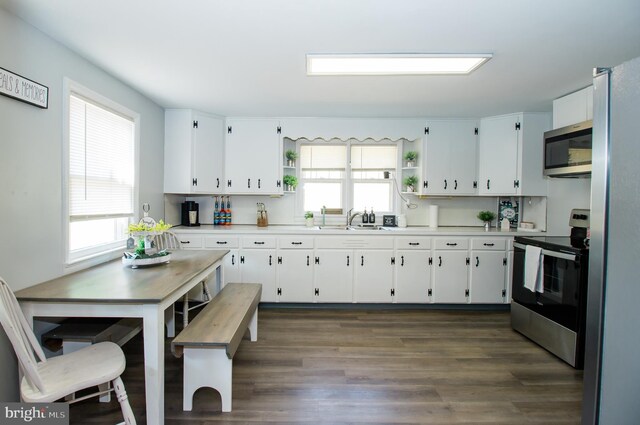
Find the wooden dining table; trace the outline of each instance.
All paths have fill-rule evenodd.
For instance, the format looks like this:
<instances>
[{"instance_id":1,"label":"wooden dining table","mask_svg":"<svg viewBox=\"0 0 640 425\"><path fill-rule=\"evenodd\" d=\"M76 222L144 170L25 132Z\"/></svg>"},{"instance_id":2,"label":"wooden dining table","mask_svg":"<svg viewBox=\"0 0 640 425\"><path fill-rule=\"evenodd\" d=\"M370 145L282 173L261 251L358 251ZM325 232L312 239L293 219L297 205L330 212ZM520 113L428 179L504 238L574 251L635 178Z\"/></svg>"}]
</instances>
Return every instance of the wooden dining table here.
<instances>
[{"instance_id":1,"label":"wooden dining table","mask_svg":"<svg viewBox=\"0 0 640 425\"><path fill-rule=\"evenodd\" d=\"M145 384L147 425L164 424L164 338L165 310L173 311L173 304L199 283L208 279L214 274L218 282L223 282L222 261L228 250L180 250L172 253L169 263L137 268L124 267L120 259L105 263L20 290L15 294L29 323L33 324L34 317L110 317L123 318L128 317L143 318Z\"/></svg>"}]
</instances>

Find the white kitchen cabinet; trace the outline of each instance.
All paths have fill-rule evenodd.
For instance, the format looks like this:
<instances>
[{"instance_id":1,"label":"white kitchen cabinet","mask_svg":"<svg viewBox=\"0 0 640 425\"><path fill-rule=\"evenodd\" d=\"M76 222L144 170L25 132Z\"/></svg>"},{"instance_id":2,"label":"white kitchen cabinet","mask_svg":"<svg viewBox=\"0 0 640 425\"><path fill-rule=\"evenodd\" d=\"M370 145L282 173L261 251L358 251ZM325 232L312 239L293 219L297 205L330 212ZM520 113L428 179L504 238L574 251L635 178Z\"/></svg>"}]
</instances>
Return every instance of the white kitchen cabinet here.
<instances>
[{"instance_id":1,"label":"white kitchen cabinet","mask_svg":"<svg viewBox=\"0 0 640 425\"><path fill-rule=\"evenodd\" d=\"M313 302L314 298L313 281L314 255L313 250L305 249L278 250L278 274L277 293L279 302Z\"/></svg>"},{"instance_id":2,"label":"white kitchen cabinet","mask_svg":"<svg viewBox=\"0 0 640 425\"><path fill-rule=\"evenodd\" d=\"M549 114L520 113L481 119L479 133L479 163L478 193L482 195L503 196L508 195L531 196L546 196L547 184L543 176L543 133L550 128Z\"/></svg>"},{"instance_id":3,"label":"white kitchen cabinet","mask_svg":"<svg viewBox=\"0 0 640 425\"><path fill-rule=\"evenodd\" d=\"M467 303L469 294L468 289L468 273L469 259L468 254L469 242L468 238L451 237L449 238L440 238L434 239L433 264L432 301L435 303Z\"/></svg>"},{"instance_id":4,"label":"white kitchen cabinet","mask_svg":"<svg viewBox=\"0 0 640 425\"><path fill-rule=\"evenodd\" d=\"M475 120L433 120L428 122L425 131L423 152L423 179L420 193L427 195L472 195L476 193L477 173L477 142L478 126Z\"/></svg>"},{"instance_id":5,"label":"white kitchen cabinet","mask_svg":"<svg viewBox=\"0 0 640 425\"><path fill-rule=\"evenodd\" d=\"M262 291L261 302L277 302L277 296L276 290L277 286L276 266L277 262L276 238L272 236L249 235L241 238L240 261L240 269L242 282L257 283L262 283Z\"/></svg>"},{"instance_id":6,"label":"white kitchen cabinet","mask_svg":"<svg viewBox=\"0 0 640 425\"><path fill-rule=\"evenodd\" d=\"M278 120L268 119L228 119L226 123L225 158L225 187L226 193L235 194L282 194L282 155L281 128Z\"/></svg>"},{"instance_id":7,"label":"white kitchen cabinet","mask_svg":"<svg viewBox=\"0 0 640 425\"><path fill-rule=\"evenodd\" d=\"M351 303L353 300L353 282L354 254L353 250L335 249L316 250L314 262L314 292L316 297L316 301L322 303Z\"/></svg>"},{"instance_id":8,"label":"white kitchen cabinet","mask_svg":"<svg viewBox=\"0 0 640 425\"><path fill-rule=\"evenodd\" d=\"M553 100L553 128L555 129L579 123L593 118L593 85L557 99Z\"/></svg>"},{"instance_id":9,"label":"white kitchen cabinet","mask_svg":"<svg viewBox=\"0 0 640 425\"><path fill-rule=\"evenodd\" d=\"M193 194L202 193L206 194L221 193L223 189L224 129L224 119L197 111L169 109L165 111L165 143L164 166L164 193Z\"/></svg>"},{"instance_id":10,"label":"white kitchen cabinet","mask_svg":"<svg viewBox=\"0 0 640 425\"><path fill-rule=\"evenodd\" d=\"M373 303L389 303L393 301L393 279L395 258L394 260L394 250L356 250L354 253L355 257L354 292L354 299L356 302Z\"/></svg>"},{"instance_id":11,"label":"white kitchen cabinet","mask_svg":"<svg viewBox=\"0 0 640 425\"><path fill-rule=\"evenodd\" d=\"M204 237L204 249L228 249L229 253L225 257L223 263L223 278L222 287L223 287L232 282L241 282L239 250L239 238L235 236L208 235Z\"/></svg>"},{"instance_id":12,"label":"white kitchen cabinet","mask_svg":"<svg viewBox=\"0 0 640 425\"><path fill-rule=\"evenodd\" d=\"M506 292L505 272L507 259L504 251L477 251L473 250L471 254L470 291L470 303L494 303L496 304L505 302Z\"/></svg>"},{"instance_id":13,"label":"white kitchen cabinet","mask_svg":"<svg viewBox=\"0 0 640 425\"><path fill-rule=\"evenodd\" d=\"M396 238L395 245L396 249L395 256L395 303L425 303L430 302L432 264L431 249L431 238L416 236L409 237L400 237Z\"/></svg>"}]
</instances>

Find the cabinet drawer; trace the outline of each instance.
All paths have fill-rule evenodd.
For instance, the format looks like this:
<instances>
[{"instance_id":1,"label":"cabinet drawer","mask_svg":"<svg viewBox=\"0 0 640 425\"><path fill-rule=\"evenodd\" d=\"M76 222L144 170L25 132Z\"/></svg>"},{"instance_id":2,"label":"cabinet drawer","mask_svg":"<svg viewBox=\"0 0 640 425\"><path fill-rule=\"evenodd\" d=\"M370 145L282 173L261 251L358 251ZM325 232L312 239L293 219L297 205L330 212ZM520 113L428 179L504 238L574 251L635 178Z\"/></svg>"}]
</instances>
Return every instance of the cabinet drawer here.
<instances>
[{"instance_id":1,"label":"cabinet drawer","mask_svg":"<svg viewBox=\"0 0 640 425\"><path fill-rule=\"evenodd\" d=\"M201 236L188 235L182 234L178 234L178 239L180 240L183 249L202 248L203 246L203 237Z\"/></svg>"},{"instance_id":2,"label":"cabinet drawer","mask_svg":"<svg viewBox=\"0 0 640 425\"><path fill-rule=\"evenodd\" d=\"M469 238L457 238L453 237L451 238L439 238L434 240L434 245L435 249L446 250L467 250L469 247Z\"/></svg>"},{"instance_id":3,"label":"cabinet drawer","mask_svg":"<svg viewBox=\"0 0 640 425\"><path fill-rule=\"evenodd\" d=\"M504 251L506 247L506 238L472 238L471 241L471 249L476 250L495 250Z\"/></svg>"},{"instance_id":4,"label":"cabinet drawer","mask_svg":"<svg viewBox=\"0 0 640 425\"><path fill-rule=\"evenodd\" d=\"M313 237L286 236L287 237L280 237L278 243L278 247L281 249L312 249L314 245L314 241Z\"/></svg>"},{"instance_id":5,"label":"cabinet drawer","mask_svg":"<svg viewBox=\"0 0 640 425\"><path fill-rule=\"evenodd\" d=\"M242 238L242 248L276 248L276 239L277 238L273 237L248 236Z\"/></svg>"},{"instance_id":6,"label":"cabinet drawer","mask_svg":"<svg viewBox=\"0 0 640 425\"><path fill-rule=\"evenodd\" d=\"M392 237L378 237L372 236L352 237L335 236L337 237L317 237L315 242L316 248L323 249L341 249L348 248L356 249L360 248L379 249L393 249L394 241Z\"/></svg>"},{"instance_id":7,"label":"cabinet drawer","mask_svg":"<svg viewBox=\"0 0 640 425\"><path fill-rule=\"evenodd\" d=\"M231 249L239 247L239 241L237 237L223 237L209 236L204 238L204 248L222 248Z\"/></svg>"},{"instance_id":8,"label":"cabinet drawer","mask_svg":"<svg viewBox=\"0 0 640 425\"><path fill-rule=\"evenodd\" d=\"M431 245L432 243L431 238L425 237L400 237L396 239L396 249L413 250L427 250L431 249Z\"/></svg>"}]
</instances>

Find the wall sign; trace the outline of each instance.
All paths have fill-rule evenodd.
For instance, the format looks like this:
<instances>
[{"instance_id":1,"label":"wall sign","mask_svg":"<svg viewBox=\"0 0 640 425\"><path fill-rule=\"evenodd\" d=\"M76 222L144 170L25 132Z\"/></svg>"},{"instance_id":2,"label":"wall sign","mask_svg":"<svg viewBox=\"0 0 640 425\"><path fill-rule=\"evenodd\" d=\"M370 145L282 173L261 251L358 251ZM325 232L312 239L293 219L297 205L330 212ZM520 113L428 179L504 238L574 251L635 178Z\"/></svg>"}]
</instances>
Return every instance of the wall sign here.
<instances>
[{"instance_id":1,"label":"wall sign","mask_svg":"<svg viewBox=\"0 0 640 425\"><path fill-rule=\"evenodd\" d=\"M40 108L48 109L48 87L29 79L0 67L0 94L16 99L23 102L31 104Z\"/></svg>"}]
</instances>

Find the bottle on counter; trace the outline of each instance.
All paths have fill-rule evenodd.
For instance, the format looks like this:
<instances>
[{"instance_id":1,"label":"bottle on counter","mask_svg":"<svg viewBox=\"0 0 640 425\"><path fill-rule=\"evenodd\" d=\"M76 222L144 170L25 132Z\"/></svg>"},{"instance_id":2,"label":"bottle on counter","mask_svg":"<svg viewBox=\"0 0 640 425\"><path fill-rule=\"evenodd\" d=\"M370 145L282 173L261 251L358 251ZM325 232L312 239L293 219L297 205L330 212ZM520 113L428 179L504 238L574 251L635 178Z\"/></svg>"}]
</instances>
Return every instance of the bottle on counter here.
<instances>
[{"instance_id":1,"label":"bottle on counter","mask_svg":"<svg viewBox=\"0 0 640 425\"><path fill-rule=\"evenodd\" d=\"M225 225L231 225L232 223L232 213L231 209L230 196L227 196L226 215Z\"/></svg>"},{"instance_id":2,"label":"bottle on counter","mask_svg":"<svg viewBox=\"0 0 640 425\"><path fill-rule=\"evenodd\" d=\"M365 207L363 214L362 215L362 223L364 224L368 224L369 222L369 216Z\"/></svg>"},{"instance_id":3,"label":"bottle on counter","mask_svg":"<svg viewBox=\"0 0 640 425\"><path fill-rule=\"evenodd\" d=\"M224 197L222 195L221 197L221 202L220 209L218 213L218 224L220 225L224 225L226 220L226 213L224 201Z\"/></svg>"},{"instance_id":4,"label":"bottle on counter","mask_svg":"<svg viewBox=\"0 0 640 425\"><path fill-rule=\"evenodd\" d=\"M375 223L376 217L372 206L371 211L371 213L369 213L369 218L368 216L369 222L371 224Z\"/></svg>"},{"instance_id":5,"label":"bottle on counter","mask_svg":"<svg viewBox=\"0 0 640 425\"><path fill-rule=\"evenodd\" d=\"M214 206L214 211L213 224L215 225L219 225L220 213L220 209L218 196L215 196L214 199L215 199Z\"/></svg>"}]
</instances>

